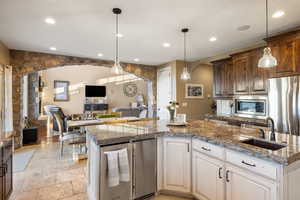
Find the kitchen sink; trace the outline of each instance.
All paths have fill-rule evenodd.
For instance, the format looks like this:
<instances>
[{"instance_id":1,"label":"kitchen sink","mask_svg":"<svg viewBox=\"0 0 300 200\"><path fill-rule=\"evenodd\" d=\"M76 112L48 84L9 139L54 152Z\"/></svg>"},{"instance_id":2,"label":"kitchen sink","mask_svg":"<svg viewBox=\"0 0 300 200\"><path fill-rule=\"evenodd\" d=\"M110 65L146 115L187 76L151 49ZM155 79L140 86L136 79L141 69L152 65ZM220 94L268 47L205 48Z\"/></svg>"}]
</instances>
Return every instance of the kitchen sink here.
<instances>
[{"instance_id":1,"label":"kitchen sink","mask_svg":"<svg viewBox=\"0 0 300 200\"><path fill-rule=\"evenodd\" d=\"M270 142L257 139L251 138L253 139L247 139L249 140L242 141L242 143L251 145L262 148L274 151L281 149L287 146L275 143Z\"/></svg>"}]
</instances>

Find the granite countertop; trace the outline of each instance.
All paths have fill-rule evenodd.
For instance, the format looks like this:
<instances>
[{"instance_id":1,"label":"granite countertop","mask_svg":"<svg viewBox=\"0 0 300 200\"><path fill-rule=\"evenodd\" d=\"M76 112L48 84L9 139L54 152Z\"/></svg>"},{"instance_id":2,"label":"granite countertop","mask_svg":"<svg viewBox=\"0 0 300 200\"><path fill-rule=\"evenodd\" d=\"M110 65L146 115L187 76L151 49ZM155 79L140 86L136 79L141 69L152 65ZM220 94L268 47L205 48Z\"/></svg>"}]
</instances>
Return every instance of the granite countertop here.
<instances>
[{"instance_id":1,"label":"granite countertop","mask_svg":"<svg viewBox=\"0 0 300 200\"><path fill-rule=\"evenodd\" d=\"M122 123L132 122L136 121L149 120L149 118L145 118L129 117L119 117L115 118L104 118L98 119L80 120L69 120L67 121L68 127L77 127L84 126L101 125L105 124Z\"/></svg>"},{"instance_id":2,"label":"granite countertop","mask_svg":"<svg viewBox=\"0 0 300 200\"><path fill-rule=\"evenodd\" d=\"M214 120L228 121L227 122L232 125L236 125L240 126L242 124L256 125L259 126L267 127L268 125L266 121L266 120L261 119L249 118L234 116L235 115L227 116L221 116L214 114L206 114L204 118Z\"/></svg>"},{"instance_id":3,"label":"granite countertop","mask_svg":"<svg viewBox=\"0 0 300 200\"><path fill-rule=\"evenodd\" d=\"M135 139L141 139L162 136L171 136L192 137L233 150L248 154L248 155L264 159L265 160L272 161L284 165L288 165L300 159L300 137L291 135L276 133L276 142L287 146L277 151L273 151L265 149L242 143L240 141L255 137L259 139L259 127L242 127L212 122L204 120L198 120L190 121L188 126L182 127L175 127L167 126L167 121L153 120L145 120L143 121L111 124L87 127L87 133L99 146L123 142ZM270 132L266 131L266 138L270 138L269 136Z\"/></svg>"}]
</instances>

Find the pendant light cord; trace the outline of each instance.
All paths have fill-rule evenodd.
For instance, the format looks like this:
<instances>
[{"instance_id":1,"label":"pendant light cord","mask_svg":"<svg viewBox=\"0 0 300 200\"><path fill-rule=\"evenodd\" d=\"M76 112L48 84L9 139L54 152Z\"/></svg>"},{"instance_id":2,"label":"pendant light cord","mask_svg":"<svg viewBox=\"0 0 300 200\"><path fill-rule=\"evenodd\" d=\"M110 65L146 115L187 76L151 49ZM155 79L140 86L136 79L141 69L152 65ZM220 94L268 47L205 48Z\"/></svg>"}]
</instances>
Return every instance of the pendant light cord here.
<instances>
[{"instance_id":1,"label":"pendant light cord","mask_svg":"<svg viewBox=\"0 0 300 200\"><path fill-rule=\"evenodd\" d=\"M119 32L118 22L119 24L118 18L118 14L116 14L116 36L115 34L116 40L116 52L115 59L115 63L119 63L119 34L118 36Z\"/></svg>"},{"instance_id":2,"label":"pendant light cord","mask_svg":"<svg viewBox=\"0 0 300 200\"><path fill-rule=\"evenodd\" d=\"M268 22L269 13L268 0L266 0L266 39L268 39L269 35L269 29L268 31L269 27L269 20Z\"/></svg>"},{"instance_id":3,"label":"pendant light cord","mask_svg":"<svg viewBox=\"0 0 300 200\"><path fill-rule=\"evenodd\" d=\"M186 65L186 34L184 31L184 57L185 67Z\"/></svg>"}]
</instances>

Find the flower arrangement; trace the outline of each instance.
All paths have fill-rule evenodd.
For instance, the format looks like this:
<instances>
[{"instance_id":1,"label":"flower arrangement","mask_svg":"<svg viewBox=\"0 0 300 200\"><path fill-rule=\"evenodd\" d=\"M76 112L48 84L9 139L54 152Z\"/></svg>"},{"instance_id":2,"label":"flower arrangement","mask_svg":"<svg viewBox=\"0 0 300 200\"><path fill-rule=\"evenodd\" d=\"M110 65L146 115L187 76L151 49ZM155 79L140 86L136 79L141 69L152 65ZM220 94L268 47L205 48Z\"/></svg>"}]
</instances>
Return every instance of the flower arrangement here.
<instances>
[{"instance_id":1,"label":"flower arrangement","mask_svg":"<svg viewBox=\"0 0 300 200\"><path fill-rule=\"evenodd\" d=\"M175 118L175 116L176 108L180 107L179 106L179 103L175 101L170 101L168 106L167 107L168 110L170 114L170 121L173 122Z\"/></svg>"},{"instance_id":2,"label":"flower arrangement","mask_svg":"<svg viewBox=\"0 0 300 200\"><path fill-rule=\"evenodd\" d=\"M177 110L175 109L179 107L179 103L175 101L170 101L168 107L167 105L167 109L170 111L171 110Z\"/></svg>"}]
</instances>

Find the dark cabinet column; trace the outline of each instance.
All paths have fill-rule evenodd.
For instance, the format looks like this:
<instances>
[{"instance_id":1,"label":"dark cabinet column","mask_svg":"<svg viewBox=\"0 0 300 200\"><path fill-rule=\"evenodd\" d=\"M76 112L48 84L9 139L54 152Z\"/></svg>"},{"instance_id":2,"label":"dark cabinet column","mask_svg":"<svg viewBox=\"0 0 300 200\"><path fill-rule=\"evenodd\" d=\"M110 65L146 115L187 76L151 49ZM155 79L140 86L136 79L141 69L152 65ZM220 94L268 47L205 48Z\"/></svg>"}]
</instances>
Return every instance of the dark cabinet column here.
<instances>
[{"instance_id":1,"label":"dark cabinet column","mask_svg":"<svg viewBox=\"0 0 300 200\"><path fill-rule=\"evenodd\" d=\"M12 142L10 139L9 141L2 142L4 143L0 146L0 156L1 154L0 161L0 175L1 173L0 182L0 200L8 200L13 189L13 173L12 164L13 166L12 159Z\"/></svg>"},{"instance_id":2,"label":"dark cabinet column","mask_svg":"<svg viewBox=\"0 0 300 200\"><path fill-rule=\"evenodd\" d=\"M13 182L12 166L12 156L10 156L8 160L7 160L5 164L6 170L6 172L4 182L5 194L5 198L3 199L8 200L10 196L10 195L12 192L13 187L12 180Z\"/></svg>"}]
</instances>

